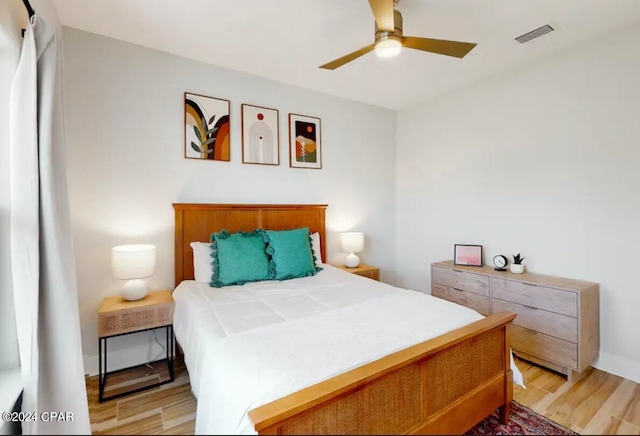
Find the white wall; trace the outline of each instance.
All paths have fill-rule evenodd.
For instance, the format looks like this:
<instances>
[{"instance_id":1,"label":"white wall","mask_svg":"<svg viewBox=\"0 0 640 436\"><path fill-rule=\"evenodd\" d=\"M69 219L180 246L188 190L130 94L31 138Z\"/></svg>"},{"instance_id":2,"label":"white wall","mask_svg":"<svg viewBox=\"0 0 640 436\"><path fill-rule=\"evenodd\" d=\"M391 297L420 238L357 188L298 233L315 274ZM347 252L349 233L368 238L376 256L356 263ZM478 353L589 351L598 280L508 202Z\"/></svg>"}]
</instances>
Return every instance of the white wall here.
<instances>
[{"instance_id":1,"label":"white wall","mask_svg":"<svg viewBox=\"0 0 640 436\"><path fill-rule=\"evenodd\" d=\"M429 292L431 262L452 258L454 243L483 244L488 264L495 254L523 253L529 271L599 282L600 290L601 369L640 381L640 342L637 337L640 308L640 282L637 274L640 239L640 52L640 26L633 27L565 53L399 113L396 162L397 198L397 274L400 285Z\"/></svg>"},{"instance_id":2,"label":"white wall","mask_svg":"<svg viewBox=\"0 0 640 436\"><path fill-rule=\"evenodd\" d=\"M157 244L157 273L147 281L152 289L174 288L174 227L173 202L237 203L327 203L328 260L339 261L343 255L338 252L338 232L353 229L365 231L367 248L360 258L381 267L383 279L391 279L395 246L392 236L395 230L394 206L396 114L391 111L313 92L68 28L64 28L65 103L69 186L77 268L83 342L87 371L96 372L97 336L97 310L102 297L118 294L119 282L110 278L110 248L118 244L143 242ZM232 163L190 160L183 158L184 91L231 99ZM280 167L241 164L240 103L251 103L280 109ZM315 170L289 168L287 125L289 112L318 116L322 122L323 169ZM147 358L147 335L138 335L109 342L113 366Z\"/></svg>"}]
</instances>

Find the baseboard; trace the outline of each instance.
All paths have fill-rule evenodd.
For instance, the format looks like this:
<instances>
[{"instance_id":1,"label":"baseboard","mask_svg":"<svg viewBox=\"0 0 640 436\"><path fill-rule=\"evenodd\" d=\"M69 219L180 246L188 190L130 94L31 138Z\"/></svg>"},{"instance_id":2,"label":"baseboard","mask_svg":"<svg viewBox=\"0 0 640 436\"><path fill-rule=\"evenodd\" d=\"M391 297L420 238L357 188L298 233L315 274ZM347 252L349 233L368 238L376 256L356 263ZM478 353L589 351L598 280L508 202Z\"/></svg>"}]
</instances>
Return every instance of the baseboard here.
<instances>
[{"instance_id":1,"label":"baseboard","mask_svg":"<svg viewBox=\"0 0 640 436\"><path fill-rule=\"evenodd\" d=\"M600 351L598 360L593 365L593 367L612 374L620 376L640 384L640 362L633 361L626 358Z\"/></svg>"},{"instance_id":2,"label":"baseboard","mask_svg":"<svg viewBox=\"0 0 640 436\"><path fill-rule=\"evenodd\" d=\"M107 353L108 372L146 363L148 362L148 356L164 358L165 354L162 347L154 342L150 353L148 344L111 351ZM84 373L92 376L97 375L99 371L99 364L98 355L92 356L84 356Z\"/></svg>"}]
</instances>

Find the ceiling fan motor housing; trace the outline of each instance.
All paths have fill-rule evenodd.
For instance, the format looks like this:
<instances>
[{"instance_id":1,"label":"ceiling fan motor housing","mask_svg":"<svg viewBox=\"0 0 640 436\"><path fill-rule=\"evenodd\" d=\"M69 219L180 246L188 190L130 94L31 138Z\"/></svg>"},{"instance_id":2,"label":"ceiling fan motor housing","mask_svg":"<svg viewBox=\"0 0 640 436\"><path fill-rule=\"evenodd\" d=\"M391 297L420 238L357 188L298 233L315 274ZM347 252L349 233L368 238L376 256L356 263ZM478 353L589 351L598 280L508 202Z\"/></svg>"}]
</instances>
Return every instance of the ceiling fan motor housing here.
<instances>
[{"instance_id":1,"label":"ceiling fan motor housing","mask_svg":"<svg viewBox=\"0 0 640 436\"><path fill-rule=\"evenodd\" d=\"M403 21L401 13L397 10L394 9L394 27L393 31L387 30L380 30L376 22L375 27L375 43L386 40L396 40L402 44L403 32Z\"/></svg>"}]
</instances>

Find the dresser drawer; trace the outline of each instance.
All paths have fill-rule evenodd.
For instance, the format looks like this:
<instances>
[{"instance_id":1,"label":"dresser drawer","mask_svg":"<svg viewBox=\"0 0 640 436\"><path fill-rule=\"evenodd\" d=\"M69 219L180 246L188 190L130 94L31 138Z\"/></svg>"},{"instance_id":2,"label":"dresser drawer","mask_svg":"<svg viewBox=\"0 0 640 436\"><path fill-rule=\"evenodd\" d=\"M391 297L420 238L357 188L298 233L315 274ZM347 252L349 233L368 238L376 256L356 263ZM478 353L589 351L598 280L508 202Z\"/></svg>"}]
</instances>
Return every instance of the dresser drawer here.
<instances>
[{"instance_id":1,"label":"dresser drawer","mask_svg":"<svg viewBox=\"0 0 640 436\"><path fill-rule=\"evenodd\" d=\"M468 307L478 312L483 315L487 316L490 314L489 307L489 297L466 291L440 285L432 284L431 293L434 296Z\"/></svg>"},{"instance_id":2,"label":"dresser drawer","mask_svg":"<svg viewBox=\"0 0 640 436\"><path fill-rule=\"evenodd\" d=\"M492 301L494 313L502 311L516 312L517 316L512 324L544 333L554 337L566 340L572 342L577 342L577 319L539 309L528 307L520 304L494 299Z\"/></svg>"},{"instance_id":3,"label":"dresser drawer","mask_svg":"<svg viewBox=\"0 0 640 436\"><path fill-rule=\"evenodd\" d=\"M519 350L550 361L573 368L577 368L577 344L560 339L537 332L532 331L516 326L511 326L511 344L514 349L515 353Z\"/></svg>"},{"instance_id":4,"label":"dresser drawer","mask_svg":"<svg viewBox=\"0 0 640 436\"><path fill-rule=\"evenodd\" d=\"M489 296L489 277L483 275L452 269L444 268L433 266L432 269L432 282L437 284L451 287L457 289L475 293L480 295Z\"/></svg>"},{"instance_id":5,"label":"dresser drawer","mask_svg":"<svg viewBox=\"0 0 640 436\"><path fill-rule=\"evenodd\" d=\"M578 302L576 293L543 286L529 284L515 281L492 277L491 281L492 297L525 305L572 317L577 317L577 308Z\"/></svg>"}]
</instances>

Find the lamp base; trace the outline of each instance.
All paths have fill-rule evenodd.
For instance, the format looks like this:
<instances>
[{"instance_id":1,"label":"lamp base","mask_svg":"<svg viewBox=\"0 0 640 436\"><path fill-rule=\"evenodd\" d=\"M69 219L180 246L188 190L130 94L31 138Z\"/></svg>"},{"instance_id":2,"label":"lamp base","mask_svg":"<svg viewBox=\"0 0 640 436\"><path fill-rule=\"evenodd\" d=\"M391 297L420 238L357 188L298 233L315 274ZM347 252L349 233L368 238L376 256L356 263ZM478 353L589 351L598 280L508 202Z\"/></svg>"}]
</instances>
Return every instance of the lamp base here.
<instances>
[{"instance_id":1,"label":"lamp base","mask_svg":"<svg viewBox=\"0 0 640 436\"><path fill-rule=\"evenodd\" d=\"M345 266L349 268L353 268L358 267L360 263L360 259L359 258L356 254L352 253L350 253L346 258L345 262Z\"/></svg>"},{"instance_id":2,"label":"lamp base","mask_svg":"<svg viewBox=\"0 0 640 436\"><path fill-rule=\"evenodd\" d=\"M143 298L147 295L148 291L147 285L145 281L141 279L134 279L126 282L122 289L120 290L120 294L123 299L129 301L134 301L139 300Z\"/></svg>"}]
</instances>

